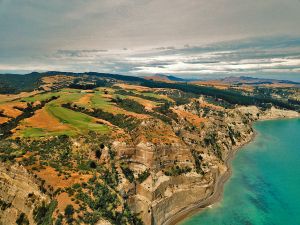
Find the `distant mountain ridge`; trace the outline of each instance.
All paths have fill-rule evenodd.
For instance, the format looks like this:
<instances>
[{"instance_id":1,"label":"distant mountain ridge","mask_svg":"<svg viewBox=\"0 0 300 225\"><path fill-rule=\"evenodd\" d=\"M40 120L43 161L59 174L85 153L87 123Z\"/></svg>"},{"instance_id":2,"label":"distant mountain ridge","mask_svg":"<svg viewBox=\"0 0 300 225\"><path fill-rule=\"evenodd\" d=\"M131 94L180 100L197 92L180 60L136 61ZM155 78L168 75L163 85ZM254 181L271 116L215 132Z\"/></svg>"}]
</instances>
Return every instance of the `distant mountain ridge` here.
<instances>
[{"instance_id":1,"label":"distant mountain ridge","mask_svg":"<svg viewBox=\"0 0 300 225\"><path fill-rule=\"evenodd\" d=\"M170 75L158 74L150 76L143 76L144 79L157 81L174 82L184 82L188 80L181 78Z\"/></svg>"},{"instance_id":2,"label":"distant mountain ridge","mask_svg":"<svg viewBox=\"0 0 300 225\"><path fill-rule=\"evenodd\" d=\"M243 76L237 77L231 76L225 78L219 79L221 82L234 84L236 83L240 83L253 85L262 84L275 84L273 83L279 84L291 84L300 85L300 83L298 82L291 81L287 80L282 80L263 78L256 78L247 76Z\"/></svg>"},{"instance_id":3,"label":"distant mountain ridge","mask_svg":"<svg viewBox=\"0 0 300 225\"><path fill-rule=\"evenodd\" d=\"M27 74L0 74L0 94L6 94L17 93L25 91L31 91L35 89L39 88L42 82L41 80L43 77L55 75L78 76L88 75L93 76L107 78L115 79L124 81L141 82L150 81L172 83L183 82L204 81L199 79L189 79L181 78L171 75L158 74L151 76L147 76L141 77L107 73L91 72L76 73L72 72L50 71L46 72L34 72ZM226 84L241 85L243 84L248 85L270 85L274 84L291 85L300 86L300 83L292 81L286 80L280 80L264 78L255 78L246 76L242 76L238 77L231 76L226 78L218 79L211 79L207 81L215 81Z\"/></svg>"}]
</instances>

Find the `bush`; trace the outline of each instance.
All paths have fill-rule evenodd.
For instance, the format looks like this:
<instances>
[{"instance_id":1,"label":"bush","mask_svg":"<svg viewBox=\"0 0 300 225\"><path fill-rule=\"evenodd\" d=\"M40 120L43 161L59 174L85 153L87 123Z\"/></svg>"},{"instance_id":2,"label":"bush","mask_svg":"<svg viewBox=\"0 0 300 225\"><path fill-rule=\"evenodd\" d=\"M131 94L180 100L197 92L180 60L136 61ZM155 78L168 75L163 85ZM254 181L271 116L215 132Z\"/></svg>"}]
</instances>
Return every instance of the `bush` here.
<instances>
[{"instance_id":1,"label":"bush","mask_svg":"<svg viewBox=\"0 0 300 225\"><path fill-rule=\"evenodd\" d=\"M148 169L139 174L137 179L139 183L143 183L150 175L150 173Z\"/></svg>"},{"instance_id":2,"label":"bush","mask_svg":"<svg viewBox=\"0 0 300 225\"><path fill-rule=\"evenodd\" d=\"M37 224L46 225L52 225L52 215L57 205L57 201L55 200L54 200L48 205L46 205L44 201L41 206L35 209L33 213L34 217L34 221L35 220Z\"/></svg>"},{"instance_id":3,"label":"bush","mask_svg":"<svg viewBox=\"0 0 300 225\"><path fill-rule=\"evenodd\" d=\"M132 183L134 180L134 176L133 171L129 168L127 164L121 164L121 167L122 171L127 179Z\"/></svg>"},{"instance_id":4,"label":"bush","mask_svg":"<svg viewBox=\"0 0 300 225\"><path fill-rule=\"evenodd\" d=\"M65 216L69 218L73 216L74 212L74 207L73 206L69 204L69 205L66 206L65 210L64 214L65 212Z\"/></svg>"},{"instance_id":5,"label":"bush","mask_svg":"<svg viewBox=\"0 0 300 225\"><path fill-rule=\"evenodd\" d=\"M192 169L189 167L180 167L177 165L178 166L174 166L172 167L168 170L164 172L166 176L176 176L190 172Z\"/></svg>"}]
</instances>

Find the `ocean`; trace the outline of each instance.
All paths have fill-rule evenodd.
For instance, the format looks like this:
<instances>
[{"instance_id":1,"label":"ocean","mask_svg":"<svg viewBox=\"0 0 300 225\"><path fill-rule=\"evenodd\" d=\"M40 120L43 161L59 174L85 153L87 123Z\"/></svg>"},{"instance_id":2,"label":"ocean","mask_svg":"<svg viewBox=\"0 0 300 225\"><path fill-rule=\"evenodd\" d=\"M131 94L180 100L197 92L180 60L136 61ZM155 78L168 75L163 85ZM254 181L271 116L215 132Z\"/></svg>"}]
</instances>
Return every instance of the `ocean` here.
<instances>
[{"instance_id":1,"label":"ocean","mask_svg":"<svg viewBox=\"0 0 300 225\"><path fill-rule=\"evenodd\" d=\"M257 122L254 127L258 134L254 141L243 147L236 155L232 163L232 175L225 185L223 199L219 202L182 222L183 225L300 225L300 119L289 119L287 120L280 120Z\"/></svg>"}]
</instances>

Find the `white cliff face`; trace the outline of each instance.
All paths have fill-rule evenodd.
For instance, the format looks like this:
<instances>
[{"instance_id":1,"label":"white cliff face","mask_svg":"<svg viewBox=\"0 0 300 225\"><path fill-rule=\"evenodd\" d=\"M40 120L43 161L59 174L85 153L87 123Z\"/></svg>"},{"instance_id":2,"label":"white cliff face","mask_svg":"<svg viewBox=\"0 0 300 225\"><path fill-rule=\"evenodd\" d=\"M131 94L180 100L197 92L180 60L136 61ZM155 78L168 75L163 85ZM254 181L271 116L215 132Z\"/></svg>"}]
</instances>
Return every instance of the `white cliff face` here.
<instances>
[{"instance_id":1,"label":"white cliff face","mask_svg":"<svg viewBox=\"0 0 300 225\"><path fill-rule=\"evenodd\" d=\"M299 113L295 111L289 110L278 109L274 107L271 107L270 109L263 111L258 108L255 106L247 106L249 107L243 106L245 107L240 107L236 109L238 110L244 114L248 114L255 120L270 120L274 119L291 118L295 118L300 117L300 115Z\"/></svg>"},{"instance_id":2,"label":"white cliff face","mask_svg":"<svg viewBox=\"0 0 300 225\"><path fill-rule=\"evenodd\" d=\"M33 210L44 202L47 203L51 200L45 195L41 193L38 186L34 181L33 177L21 166L15 165L6 165L2 163L0 165L0 205L1 203L0 212L0 224L16 224L16 221L21 214L24 213L30 224L35 224L33 217Z\"/></svg>"}]
</instances>

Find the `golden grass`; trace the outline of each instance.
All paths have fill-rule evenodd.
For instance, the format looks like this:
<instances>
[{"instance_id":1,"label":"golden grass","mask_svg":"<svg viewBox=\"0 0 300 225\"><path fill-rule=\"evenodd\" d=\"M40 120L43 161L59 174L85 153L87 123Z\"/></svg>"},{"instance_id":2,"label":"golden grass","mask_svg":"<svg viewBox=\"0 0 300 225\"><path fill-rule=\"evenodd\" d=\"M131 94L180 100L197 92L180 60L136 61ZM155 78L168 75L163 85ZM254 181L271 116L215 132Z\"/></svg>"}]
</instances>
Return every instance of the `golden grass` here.
<instances>
[{"instance_id":1,"label":"golden grass","mask_svg":"<svg viewBox=\"0 0 300 225\"><path fill-rule=\"evenodd\" d=\"M28 118L23 121L21 126L26 127L32 127L44 129L50 131L57 131L68 130L71 128L67 125L62 123L57 119L48 113L45 108L44 108L36 111L34 115L32 117Z\"/></svg>"},{"instance_id":2,"label":"golden grass","mask_svg":"<svg viewBox=\"0 0 300 225\"><path fill-rule=\"evenodd\" d=\"M199 124L206 122L207 120L207 119L199 117L196 115L189 112L183 111L185 110L176 109L172 109L177 115L181 117L186 119L189 122L197 127L201 125Z\"/></svg>"},{"instance_id":3,"label":"golden grass","mask_svg":"<svg viewBox=\"0 0 300 225\"><path fill-rule=\"evenodd\" d=\"M113 85L116 86L120 87L124 89L130 90L145 91L152 91L152 88L150 88L142 86L137 85L133 85L122 83L118 84Z\"/></svg>"},{"instance_id":4,"label":"golden grass","mask_svg":"<svg viewBox=\"0 0 300 225\"><path fill-rule=\"evenodd\" d=\"M9 119L9 118L4 117L0 117L0 124L2 124L10 120Z\"/></svg>"},{"instance_id":5,"label":"golden grass","mask_svg":"<svg viewBox=\"0 0 300 225\"><path fill-rule=\"evenodd\" d=\"M86 174L72 173L70 177L66 179L64 176L65 175L58 176L58 172L53 168L48 166L44 169L40 171L35 172L38 176L44 180L45 180L45 184L46 186L49 185L53 187L54 189L55 190L59 188L63 188L72 186L74 184L79 183L86 182L93 176L89 174Z\"/></svg>"},{"instance_id":6,"label":"golden grass","mask_svg":"<svg viewBox=\"0 0 300 225\"><path fill-rule=\"evenodd\" d=\"M22 114L22 111L19 110L14 108L14 107L18 107L23 109L24 108L27 106L27 103L21 102L8 102L10 103L1 104L0 107L0 111L4 110L3 111L3 114L9 117L15 118L16 117Z\"/></svg>"}]
</instances>

